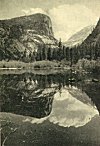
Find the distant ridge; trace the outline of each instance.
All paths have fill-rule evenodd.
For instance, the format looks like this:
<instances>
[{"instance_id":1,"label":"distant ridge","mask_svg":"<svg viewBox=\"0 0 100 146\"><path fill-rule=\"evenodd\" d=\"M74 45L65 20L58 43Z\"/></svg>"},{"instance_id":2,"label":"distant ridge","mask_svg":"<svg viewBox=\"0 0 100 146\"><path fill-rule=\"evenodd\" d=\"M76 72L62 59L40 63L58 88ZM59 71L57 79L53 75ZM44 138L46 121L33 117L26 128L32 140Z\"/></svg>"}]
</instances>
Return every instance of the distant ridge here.
<instances>
[{"instance_id":1,"label":"distant ridge","mask_svg":"<svg viewBox=\"0 0 100 146\"><path fill-rule=\"evenodd\" d=\"M95 26L93 25L85 27L73 35L67 40L69 41L64 42L64 45L68 47L73 47L73 46L81 44L89 35L92 31Z\"/></svg>"},{"instance_id":2,"label":"distant ridge","mask_svg":"<svg viewBox=\"0 0 100 146\"><path fill-rule=\"evenodd\" d=\"M96 45L96 44L100 45L100 17L99 19L96 26L93 30L91 34L86 38L82 44L87 45L91 45L89 44L93 45L91 44Z\"/></svg>"}]
</instances>

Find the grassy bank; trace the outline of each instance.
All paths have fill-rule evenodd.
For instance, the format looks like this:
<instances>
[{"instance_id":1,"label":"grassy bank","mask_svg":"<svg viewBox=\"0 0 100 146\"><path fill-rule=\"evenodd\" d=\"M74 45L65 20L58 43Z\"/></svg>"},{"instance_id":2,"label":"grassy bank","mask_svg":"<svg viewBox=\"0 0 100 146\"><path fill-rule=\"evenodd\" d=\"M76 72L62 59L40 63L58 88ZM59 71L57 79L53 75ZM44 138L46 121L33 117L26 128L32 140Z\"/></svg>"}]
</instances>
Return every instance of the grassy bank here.
<instances>
[{"instance_id":1,"label":"grassy bank","mask_svg":"<svg viewBox=\"0 0 100 146\"><path fill-rule=\"evenodd\" d=\"M10 62L4 61L0 61L0 69L61 69L69 67L65 64L60 62L54 61L47 61L43 60L45 61L38 61L31 63L26 63L18 61L8 61Z\"/></svg>"},{"instance_id":2,"label":"grassy bank","mask_svg":"<svg viewBox=\"0 0 100 146\"><path fill-rule=\"evenodd\" d=\"M67 61L62 61L60 62L56 61L52 61L45 60L41 61L37 61L32 63L28 63L17 61L8 61L10 62L4 61L0 61L0 70L50 70L48 71L53 70L66 70L70 69L70 66L69 66ZM92 60L82 59L78 61L77 64L73 64L72 69L80 71L84 70L87 71L91 71L95 70L100 71L100 60Z\"/></svg>"},{"instance_id":3,"label":"grassy bank","mask_svg":"<svg viewBox=\"0 0 100 146\"><path fill-rule=\"evenodd\" d=\"M90 60L84 59L80 59L75 66L76 68L80 70L91 71L96 71L100 72L100 59L96 60Z\"/></svg>"}]
</instances>

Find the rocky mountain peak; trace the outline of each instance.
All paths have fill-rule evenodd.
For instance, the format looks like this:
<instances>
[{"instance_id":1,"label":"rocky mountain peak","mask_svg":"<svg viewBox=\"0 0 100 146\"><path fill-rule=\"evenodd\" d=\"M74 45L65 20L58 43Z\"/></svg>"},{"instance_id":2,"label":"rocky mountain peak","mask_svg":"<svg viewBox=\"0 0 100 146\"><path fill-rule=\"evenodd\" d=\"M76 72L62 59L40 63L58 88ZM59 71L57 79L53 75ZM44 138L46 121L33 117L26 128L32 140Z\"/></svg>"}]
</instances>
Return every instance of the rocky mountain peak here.
<instances>
[{"instance_id":1,"label":"rocky mountain peak","mask_svg":"<svg viewBox=\"0 0 100 146\"><path fill-rule=\"evenodd\" d=\"M16 25L20 26L19 25L23 27L25 29L29 29L29 30L31 29L37 31L37 33L41 34L42 35L53 36L52 23L50 18L48 18L50 17L44 14L38 13L36 14L35 14L27 16L23 16L19 17L6 20L0 20L0 27L4 26L5 24L7 28L8 27L13 27L11 26Z\"/></svg>"},{"instance_id":2,"label":"rocky mountain peak","mask_svg":"<svg viewBox=\"0 0 100 146\"><path fill-rule=\"evenodd\" d=\"M94 27L94 25L90 25L90 26L85 27L71 36L65 43L64 41L64 45L68 46L69 47L73 47L73 46L81 44L89 35L92 31Z\"/></svg>"},{"instance_id":3,"label":"rocky mountain peak","mask_svg":"<svg viewBox=\"0 0 100 146\"><path fill-rule=\"evenodd\" d=\"M82 43L87 45L90 44L96 44L100 45L100 17L99 19L96 26L93 30L92 32L86 39L86 40Z\"/></svg>"},{"instance_id":4,"label":"rocky mountain peak","mask_svg":"<svg viewBox=\"0 0 100 146\"><path fill-rule=\"evenodd\" d=\"M24 53L25 53L26 58L30 58L29 55L30 53L32 56L33 52L37 52L37 49L39 53L39 50L45 45L50 45L51 47L51 48L56 46L57 45L57 41L54 37L51 19L47 15L39 13L38 13L36 14L35 14L27 16L23 16L15 18L4 20L0 20L0 42L1 46L0 51L0 60L5 59L12 58L10 59L15 59L19 60L20 57L21 59Z\"/></svg>"}]
</instances>

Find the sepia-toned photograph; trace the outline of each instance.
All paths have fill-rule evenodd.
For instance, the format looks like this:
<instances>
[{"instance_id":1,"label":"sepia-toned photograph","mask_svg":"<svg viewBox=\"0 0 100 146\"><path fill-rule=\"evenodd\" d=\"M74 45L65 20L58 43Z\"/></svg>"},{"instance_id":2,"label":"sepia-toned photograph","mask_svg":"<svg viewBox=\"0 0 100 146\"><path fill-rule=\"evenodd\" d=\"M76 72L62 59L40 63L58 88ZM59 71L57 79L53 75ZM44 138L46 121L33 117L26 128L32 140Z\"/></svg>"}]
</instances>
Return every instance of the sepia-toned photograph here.
<instances>
[{"instance_id":1,"label":"sepia-toned photograph","mask_svg":"<svg viewBox=\"0 0 100 146\"><path fill-rule=\"evenodd\" d=\"M0 0L0 145L3 146L100 146L100 0Z\"/></svg>"}]
</instances>

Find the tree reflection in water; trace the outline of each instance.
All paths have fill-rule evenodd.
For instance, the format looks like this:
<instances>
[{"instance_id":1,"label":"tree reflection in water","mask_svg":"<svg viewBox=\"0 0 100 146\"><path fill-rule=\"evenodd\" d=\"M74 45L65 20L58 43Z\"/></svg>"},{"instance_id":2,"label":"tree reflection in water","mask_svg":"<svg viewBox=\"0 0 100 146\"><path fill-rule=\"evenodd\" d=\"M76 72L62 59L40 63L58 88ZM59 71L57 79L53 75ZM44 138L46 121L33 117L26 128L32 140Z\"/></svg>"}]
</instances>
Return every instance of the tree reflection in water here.
<instances>
[{"instance_id":1,"label":"tree reflection in water","mask_svg":"<svg viewBox=\"0 0 100 146\"><path fill-rule=\"evenodd\" d=\"M4 75L4 74L0 76L0 86L1 108L1 118L0 116L1 124L1 136L2 144L4 143L8 146L16 146L20 145L30 146L36 145L37 146L45 146L43 145L50 146L67 146L99 146L100 142L100 117L98 116L100 111L100 92L99 88L100 86L100 82L96 83L92 82L92 78L99 77L89 74L83 74L75 73L71 72L49 75L35 75L31 73L26 73L18 75L19 74L12 74Z\"/></svg>"},{"instance_id":2,"label":"tree reflection in water","mask_svg":"<svg viewBox=\"0 0 100 146\"><path fill-rule=\"evenodd\" d=\"M99 85L99 83L94 85L94 83L87 82L87 76L83 76L75 73L75 74L71 72L63 73L64 74L46 75L37 75L30 73L26 73L18 75L13 74L3 75L1 76L0 81L2 83L0 87L1 92L2 91L0 96L2 97L1 100L1 111L4 112L9 112L21 115L26 115L38 118L42 118L47 116L51 113L53 101L56 93L60 93L63 88L70 92L70 94L80 101L84 103L84 102L94 104L92 103L94 102L97 107L99 111L100 107L99 102L98 103L100 92L98 89ZM92 88L91 86L93 86L93 88L92 93L94 90L94 93L91 94L90 88ZM80 90L72 90L72 87L78 88ZM76 80L71 82L70 78L74 78ZM93 101L93 102L89 102L91 98ZM92 97L93 94L94 94L96 98ZM87 92L87 95L84 94L84 90L86 94ZM65 96L66 98L68 97L66 96ZM96 87L96 91L95 90Z\"/></svg>"}]
</instances>

